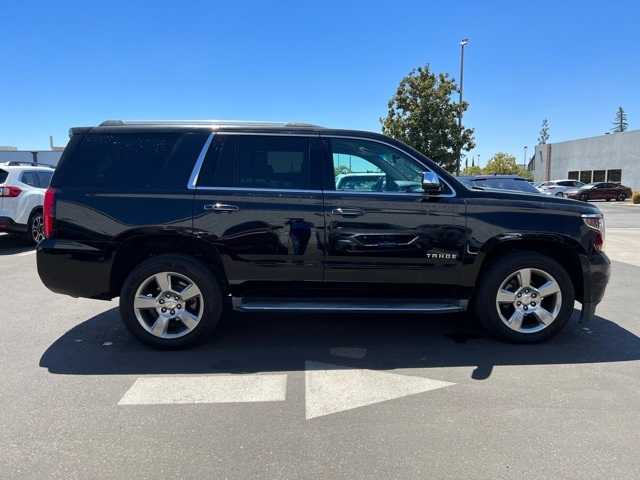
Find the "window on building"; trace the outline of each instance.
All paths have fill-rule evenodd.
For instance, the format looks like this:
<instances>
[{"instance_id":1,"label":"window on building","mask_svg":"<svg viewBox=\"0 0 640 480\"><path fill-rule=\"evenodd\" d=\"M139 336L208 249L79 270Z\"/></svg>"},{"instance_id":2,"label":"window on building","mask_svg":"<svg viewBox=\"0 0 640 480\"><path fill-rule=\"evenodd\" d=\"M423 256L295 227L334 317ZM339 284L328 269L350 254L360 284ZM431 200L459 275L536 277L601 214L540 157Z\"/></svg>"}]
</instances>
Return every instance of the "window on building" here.
<instances>
[{"instance_id":1,"label":"window on building","mask_svg":"<svg viewBox=\"0 0 640 480\"><path fill-rule=\"evenodd\" d=\"M622 179L622 170L620 169L616 169L612 170L608 170L607 173L607 180L608 182L617 183L621 183Z\"/></svg>"},{"instance_id":2,"label":"window on building","mask_svg":"<svg viewBox=\"0 0 640 480\"><path fill-rule=\"evenodd\" d=\"M579 178L580 181L584 183L592 183L592 171L588 170L590 171L580 171Z\"/></svg>"},{"instance_id":3,"label":"window on building","mask_svg":"<svg viewBox=\"0 0 640 480\"><path fill-rule=\"evenodd\" d=\"M568 174L568 178L574 180L579 180L579 171L570 171Z\"/></svg>"},{"instance_id":4,"label":"window on building","mask_svg":"<svg viewBox=\"0 0 640 480\"><path fill-rule=\"evenodd\" d=\"M596 182L604 182L606 179L606 171L604 170L597 170L593 171L593 177L592 181L595 183Z\"/></svg>"}]
</instances>

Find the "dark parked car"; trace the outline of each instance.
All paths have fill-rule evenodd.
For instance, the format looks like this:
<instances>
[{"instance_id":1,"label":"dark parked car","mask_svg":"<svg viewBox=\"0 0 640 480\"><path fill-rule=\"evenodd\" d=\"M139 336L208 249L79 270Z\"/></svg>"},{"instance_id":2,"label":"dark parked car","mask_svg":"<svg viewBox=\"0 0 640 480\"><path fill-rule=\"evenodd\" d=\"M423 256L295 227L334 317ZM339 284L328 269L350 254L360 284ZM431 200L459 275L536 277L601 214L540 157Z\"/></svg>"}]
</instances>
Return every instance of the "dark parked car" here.
<instances>
[{"instance_id":1,"label":"dark parked car","mask_svg":"<svg viewBox=\"0 0 640 480\"><path fill-rule=\"evenodd\" d=\"M179 348L204 339L214 330L225 308L247 311L446 313L471 311L490 333L512 342L537 342L553 336L570 320L575 300L582 302L582 319L591 319L608 283L610 262L603 252L604 228L601 212L591 205L535 194L465 188L451 175L416 150L380 134L295 124L106 121L98 127L74 128L44 201L46 239L37 248L39 276L51 290L72 296L106 299L120 296L120 314L128 329L142 341L159 348ZM364 171L384 172L376 190L351 185L345 190L336 185L335 173L346 157Z\"/></svg>"},{"instance_id":2,"label":"dark parked car","mask_svg":"<svg viewBox=\"0 0 640 480\"><path fill-rule=\"evenodd\" d=\"M480 189L494 189L516 191L537 194L541 193L535 186L526 179L516 175L479 175L477 176L463 176L455 177L462 183L469 188Z\"/></svg>"},{"instance_id":3,"label":"dark parked car","mask_svg":"<svg viewBox=\"0 0 640 480\"><path fill-rule=\"evenodd\" d=\"M567 192L567 197L573 199L585 201L592 200L604 200L608 201L613 200L620 201L624 201L632 195L631 189L620 184L614 183L599 182L585 185L579 189Z\"/></svg>"}]
</instances>

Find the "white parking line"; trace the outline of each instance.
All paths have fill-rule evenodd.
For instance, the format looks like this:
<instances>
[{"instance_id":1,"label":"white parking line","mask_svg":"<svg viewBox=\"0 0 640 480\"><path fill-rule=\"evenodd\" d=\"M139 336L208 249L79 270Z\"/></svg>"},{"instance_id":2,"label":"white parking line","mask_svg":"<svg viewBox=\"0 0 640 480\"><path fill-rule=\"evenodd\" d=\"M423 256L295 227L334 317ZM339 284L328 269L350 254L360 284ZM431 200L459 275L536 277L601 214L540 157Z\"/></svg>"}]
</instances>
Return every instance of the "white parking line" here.
<instances>
[{"instance_id":1,"label":"white parking line","mask_svg":"<svg viewBox=\"0 0 640 480\"><path fill-rule=\"evenodd\" d=\"M127 391L118 403L120 405L181 404L204 403L231 403L285 401L286 396L287 374L274 374L272 375L224 375L173 377L144 377L138 378L131 388Z\"/></svg>"}]
</instances>

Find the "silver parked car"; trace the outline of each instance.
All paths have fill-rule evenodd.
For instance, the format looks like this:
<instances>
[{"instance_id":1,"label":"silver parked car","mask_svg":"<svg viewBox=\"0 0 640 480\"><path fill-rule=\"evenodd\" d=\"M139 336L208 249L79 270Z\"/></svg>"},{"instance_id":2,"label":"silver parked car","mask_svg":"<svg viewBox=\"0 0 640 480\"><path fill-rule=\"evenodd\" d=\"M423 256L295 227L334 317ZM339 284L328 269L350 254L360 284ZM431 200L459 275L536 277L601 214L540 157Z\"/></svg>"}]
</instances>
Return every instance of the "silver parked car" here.
<instances>
[{"instance_id":1,"label":"silver parked car","mask_svg":"<svg viewBox=\"0 0 640 480\"><path fill-rule=\"evenodd\" d=\"M586 184L577 180L565 179L563 180L555 180L551 181L543 182L538 188L541 192L553 196L562 197L566 197L569 191L574 191L580 188Z\"/></svg>"}]
</instances>

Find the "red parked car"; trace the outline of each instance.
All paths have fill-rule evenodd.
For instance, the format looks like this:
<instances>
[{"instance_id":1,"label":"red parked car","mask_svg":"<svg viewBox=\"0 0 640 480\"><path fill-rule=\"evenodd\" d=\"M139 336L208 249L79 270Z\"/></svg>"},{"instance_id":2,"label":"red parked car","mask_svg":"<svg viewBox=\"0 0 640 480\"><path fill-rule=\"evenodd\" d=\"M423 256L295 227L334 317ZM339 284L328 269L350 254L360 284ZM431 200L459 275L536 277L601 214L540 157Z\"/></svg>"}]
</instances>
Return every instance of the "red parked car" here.
<instances>
[{"instance_id":1,"label":"red parked car","mask_svg":"<svg viewBox=\"0 0 640 480\"><path fill-rule=\"evenodd\" d=\"M624 201L632 195L631 189L625 186L615 183L599 182L585 185L579 189L574 191L570 191L566 193L568 198L585 201L594 200L608 200Z\"/></svg>"}]
</instances>

